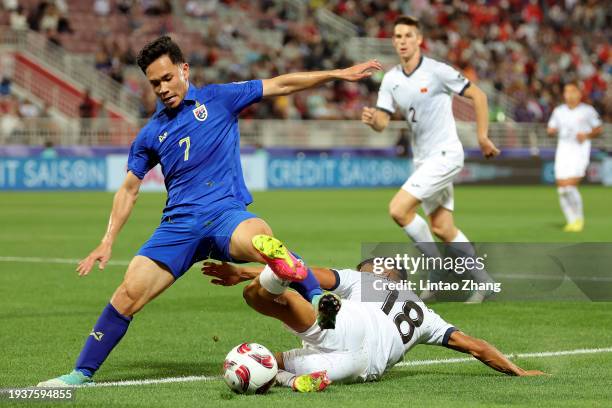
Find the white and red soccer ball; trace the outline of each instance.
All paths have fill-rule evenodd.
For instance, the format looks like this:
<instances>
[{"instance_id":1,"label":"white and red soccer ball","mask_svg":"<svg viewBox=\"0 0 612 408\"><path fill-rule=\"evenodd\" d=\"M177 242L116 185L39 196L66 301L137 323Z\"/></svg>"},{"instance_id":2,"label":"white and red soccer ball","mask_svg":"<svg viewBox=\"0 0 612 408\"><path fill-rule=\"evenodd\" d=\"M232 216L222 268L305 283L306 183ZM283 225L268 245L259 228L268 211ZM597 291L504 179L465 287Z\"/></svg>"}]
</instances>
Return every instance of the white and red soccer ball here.
<instances>
[{"instance_id":1,"label":"white and red soccer ball","mask_svg":"<svg viewBox=\"0 0 612 408\"><path fill-rule=\"evenodd\" d=\"M230 351L226 357L223 366L224 372L223 376L226 383L234 392L242 394L262 394L267 392L274 384L278 369L277 362L271 352L265 347L256 343L244 343L237 346Z\"/></svg>"}]
</instances>

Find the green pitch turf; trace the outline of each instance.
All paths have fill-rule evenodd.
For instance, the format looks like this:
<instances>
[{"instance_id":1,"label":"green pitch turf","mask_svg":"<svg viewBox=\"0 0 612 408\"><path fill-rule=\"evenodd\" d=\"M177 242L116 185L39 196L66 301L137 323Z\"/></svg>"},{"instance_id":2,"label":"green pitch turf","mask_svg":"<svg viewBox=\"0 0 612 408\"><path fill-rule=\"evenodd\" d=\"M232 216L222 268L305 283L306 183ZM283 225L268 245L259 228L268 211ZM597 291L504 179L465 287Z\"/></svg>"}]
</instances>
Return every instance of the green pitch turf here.
<instances>
[{"instance_id":1,"label":"green pitch turf","mask_svg":"<svg viewBox=\"0 0 612 408\"><path fill-rule=\"evenodd\" d=\"M42 262L0 262L0 388L32 385L70 370L87 335L123 275L125 266L108 266L104 272L95 270L86 278L77 278L73 265L53 262L55 258L81 259L98 243L106 224L113 195L105 193L4 193L0 195L0 257L43 257ZM552 375L538 378L512 378L501 375L476 362L393 368L380 382L349 386L337 385L318 395L301 395L276 387L269 395L252 397L232 394L221 380L166 384L78 389L74 406L117 407L316 406L489 407L500 406L611 406L612 352L542 358L520 358L516 360L523 368L544 370ZM98 382L189 376L218 376L224 355L235 345L245 341L259 342L276 351L300 346L298 340L284 331L280 323L255 313L242 301L241 287L225 288L212 286L196 267L135 317L129 332L95 377ZM352 191L287 191L256 193L252 210L268 221L278 236L313 265L350 267L359 259L361 242L406 240L403 234L387 216L387 204L394 190L356 190ZM580 234L561 233L562 219L553 187L457 187L456 192L456 222L470 239L482 242L612 242L612 188L582 187L586 212L586 230ZM610 303L571 302L491 302L480 305L446 303L433 306L445 319L469 333L489 340L507 354L612 347ZM113 261L128 261L158 224L165 195L143 193L131 218L114 247ZM464 357L443 348L419 346L405 357L407 361ZM59 406L38 403L34 406Z\"/></svg>"}]
</instances>

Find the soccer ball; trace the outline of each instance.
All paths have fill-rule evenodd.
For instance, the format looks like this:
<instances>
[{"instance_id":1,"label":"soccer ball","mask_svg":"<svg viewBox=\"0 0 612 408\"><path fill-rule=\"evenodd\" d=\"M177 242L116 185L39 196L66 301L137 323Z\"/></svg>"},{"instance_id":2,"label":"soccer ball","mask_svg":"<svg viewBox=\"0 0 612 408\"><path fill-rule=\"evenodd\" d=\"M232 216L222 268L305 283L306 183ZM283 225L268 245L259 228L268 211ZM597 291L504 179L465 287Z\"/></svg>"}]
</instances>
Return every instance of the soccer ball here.
<instances>
[{"instance_id":1,"label":"soccer ball","mask_svg":"<svg viewBox=\"0 0 612 408\"><path fill-rule=\"evenodd\" d=\"M228 354L225 359L223 367L224 371L224 380L229 387L235 392L241 394L263 394L267 392L275 382L275 378L278 371L277 362L271 352L265 347L259 344L253 343L244 343L233 348Z\"/></svg>"}]
</instances>

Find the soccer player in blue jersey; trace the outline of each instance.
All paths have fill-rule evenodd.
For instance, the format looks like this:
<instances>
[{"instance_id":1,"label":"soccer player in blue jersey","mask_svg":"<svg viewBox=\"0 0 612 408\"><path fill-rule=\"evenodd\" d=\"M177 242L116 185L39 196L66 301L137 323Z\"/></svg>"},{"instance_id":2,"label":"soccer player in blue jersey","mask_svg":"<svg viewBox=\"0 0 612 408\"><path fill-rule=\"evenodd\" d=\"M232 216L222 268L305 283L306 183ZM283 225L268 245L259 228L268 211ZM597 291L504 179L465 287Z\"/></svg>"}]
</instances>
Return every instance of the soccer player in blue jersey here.
<instances>
[{"instance_id":1,"label":"soccer player in blue jersey","mask_svg":"<svg viewBox=\"0 0 612 408\"><path fill-rule=\"evenodd\" d=\"M240 161L238 116L243 109L263 98L289 94L336 80L356 81L370 76L373 71L383 68L377 61L370 61L344 69L286 74L270 79L211 85L197 88L189 83L189 68L178 45L165 35L146 45L139 54L138 63L159 99L157 110L135 139L130 150L125 180L115 195L107 229L100 244L76 267L80 276L87 275L96 263L103 269L111 257L112 245L134 207L143 177L154 165L161 164L168 195L160 225L129 264L123 281L115 291L90 334L71 373L43 382L38 386L72 386L92 383L92 377L125 334L135 314L184 274L194 263L209 258L227 261L259 262L268 264L260 278L262 282L270 281L269 287L277 288L279 279L298 281L307 286L309 280L316 280L310 271L276 239L269 237L273 233L267 223L245 209L253 201L244 183Z\"/></svg>"}]
</instances>

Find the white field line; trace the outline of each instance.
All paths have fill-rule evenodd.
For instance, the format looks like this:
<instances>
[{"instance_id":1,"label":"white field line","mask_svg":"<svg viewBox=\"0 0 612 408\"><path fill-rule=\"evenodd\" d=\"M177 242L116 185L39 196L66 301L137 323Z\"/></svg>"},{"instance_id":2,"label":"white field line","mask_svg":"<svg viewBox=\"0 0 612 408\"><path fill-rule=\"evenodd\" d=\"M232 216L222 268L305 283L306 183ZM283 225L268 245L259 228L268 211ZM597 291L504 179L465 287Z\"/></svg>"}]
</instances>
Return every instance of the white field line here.
<instances>
[{"instance_id":1,"label":"white field line","mask_svg":"<svg viewBox=\"0 0 612 408\"><path fill-rule=\"evenodd\" d=\"M4 256L0 256L0 262L29 263L47 263L64 264L77 265L80 260L76 259L64 258L29 257ZM556 281L567 277L563 275L556 276L537 274L524 275L516 274L506 274L504 275L499 275L496 277L500 279L519 280L552 280ZM605 277L575 276L569 279L574 281L612 282L612 277ZM126 260L110 260L107 265L114 266L127 266L130 262Z\"/></svg>"},{"instance_id":2,"label":"white field line","mask_svg":"<svg viewBox=\"0 0 612 408\"><path fill-rule=\"evenodd\" d=\"M187 376L183 377L174 377L155 379L135 380L108 382L99 382L92 385L85 386L80 388L101 387L124 386L146 385L170 383L176 383L202 381L211 381L221 379L221 376ZM580 349L561 351L545 352L523 353L511 354L507 355L510 359L517 358L539 358L590 354L607 353L612 351L612 347L606 348ZM421 366L442 364L446 364L470 362L476 362L477 360L473 358L450 358L448 359L426 360L420 360L401 362L395 365L395 367Z\"/></svg>"},{"instance_id":3,"label":"white field line","mask_svg":"<svg viewBox=\"0 0 612 408\"><path fill-rule=\"evenodd\" d=\"M77 265L80 260L79 259L59 258L35 257L27 257L5 256L0 256L0 262L28 263L47 263L66 264ZM120 260L114 261L115 260L110 260L107 265L126 266L129 264L129 261L124 261Z\"/></svg>"},{"instance_id":4,"label":"white field line","mask_svg":"<svg viewBox=\"0 0 612 408\"><path fill-rule=\"evenodd\" d=\"M219 376L185 376L183 377L174 377L154 379L134 380L121 381L111 382L98 382L93 385L81 387L79 388L100 387L125 386L146 385L155 384L174 383L218 380L222 378Z\"/></svg>"},{"instance_id":5,"label":"white field line","mask_svg":"<svg viewBox=\"0 0 612 408\"><path fill-rule=\"evenodd\" d=\"M522 358L538 358L562 356L589 354L607 353L612 352L612 347L606 347L608 348L580 349L562 351L544 352L522 353L510 354L506 355L509 359ZM395 367L401 367L418 366L457 363L470 362L479 361L474 358L451 358L447 359L421 360L399 362Z\"/></svg>"}]
</instances>

